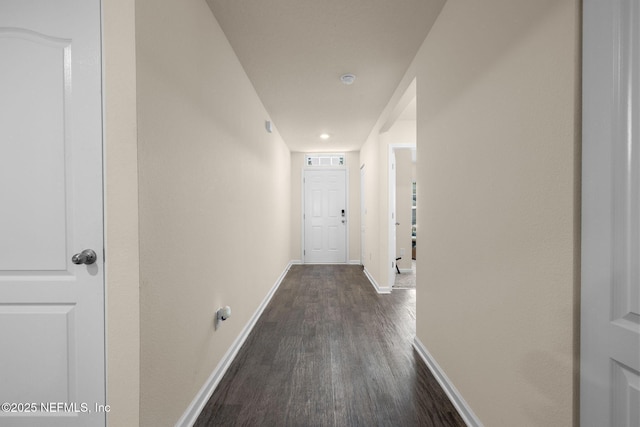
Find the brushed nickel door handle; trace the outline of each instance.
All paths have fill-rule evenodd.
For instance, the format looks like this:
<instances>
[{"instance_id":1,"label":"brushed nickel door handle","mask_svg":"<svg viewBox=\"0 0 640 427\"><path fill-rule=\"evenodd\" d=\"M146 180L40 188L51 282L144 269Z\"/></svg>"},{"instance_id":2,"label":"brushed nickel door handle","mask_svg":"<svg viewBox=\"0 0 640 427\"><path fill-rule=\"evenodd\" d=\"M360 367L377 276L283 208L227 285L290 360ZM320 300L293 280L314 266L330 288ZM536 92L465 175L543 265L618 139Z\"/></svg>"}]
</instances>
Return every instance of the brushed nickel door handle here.
<instances>
[{"instance_id":1,"label":"brushed nickel door handle","mask_svg":"<svg viewBox=\"0 0 640 427\"><path fill-rule=\"evenodd\" d=\"M71 260L74 264L79 265L84 264L89 265L95 263L97 259L96 252L91 249L85 249L80 253L74 254Z\"/></svg>"}]
</instances>

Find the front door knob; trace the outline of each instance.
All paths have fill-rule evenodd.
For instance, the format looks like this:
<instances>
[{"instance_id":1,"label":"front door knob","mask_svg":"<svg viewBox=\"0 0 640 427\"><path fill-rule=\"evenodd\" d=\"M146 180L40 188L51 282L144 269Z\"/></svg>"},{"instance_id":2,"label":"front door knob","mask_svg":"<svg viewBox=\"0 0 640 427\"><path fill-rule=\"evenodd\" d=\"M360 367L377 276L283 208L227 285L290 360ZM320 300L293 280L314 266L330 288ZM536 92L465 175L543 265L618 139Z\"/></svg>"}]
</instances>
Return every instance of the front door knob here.
<instances>
[{"instance_id":1,"label":"front door knob","mask_svg":"<svg viewBox=\"0 0 640 427\"><path fill-rule=\"evenodd\" d=\"M73 263L78 265L83 264L89 265L95 263L97 256L95 252L91 249L85 249L80 253L73 255L72 260Z\"/></svg>"}]
</instances>

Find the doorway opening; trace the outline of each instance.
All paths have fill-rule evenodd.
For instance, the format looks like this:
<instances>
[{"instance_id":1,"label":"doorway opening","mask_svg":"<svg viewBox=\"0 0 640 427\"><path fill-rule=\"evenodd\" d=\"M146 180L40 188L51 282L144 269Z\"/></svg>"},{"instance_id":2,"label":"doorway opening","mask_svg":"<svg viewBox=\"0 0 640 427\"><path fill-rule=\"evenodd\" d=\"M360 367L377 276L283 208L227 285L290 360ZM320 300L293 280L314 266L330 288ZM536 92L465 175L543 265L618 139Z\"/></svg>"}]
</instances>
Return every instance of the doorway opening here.
<instances>
[{"instance_id":1,"label":"doorway opening","mask_svg":"<svg viewBox=\"0 0 640 427\"><path fill-rule=\"evenodd\" d=\"M416 278L415 261L417 254L417 194L416 189L417 129L417 101L416 78L408 87L396 106L393 115L380 131L384 134L382 140L387 143L388 171L388 214L387 218L388 244L387 253L388 257L386 282L388 289L415 288ZM396 284L398 278L400 283Z\"/></svg>"},{"instance_id":2,"label":"doorway opening","mask_svg":"<svg viewBox=\"0 0 640 427\"><path fill-rule=\"evenodd\" d=\"M394 289L410 289L416 287L416 270L415 263L416 259L417 237L416 216L417 212L416 181L416 144L389 144L389 255L393 264L389 274L389 288Z\"/></svg>"}]
</instances>

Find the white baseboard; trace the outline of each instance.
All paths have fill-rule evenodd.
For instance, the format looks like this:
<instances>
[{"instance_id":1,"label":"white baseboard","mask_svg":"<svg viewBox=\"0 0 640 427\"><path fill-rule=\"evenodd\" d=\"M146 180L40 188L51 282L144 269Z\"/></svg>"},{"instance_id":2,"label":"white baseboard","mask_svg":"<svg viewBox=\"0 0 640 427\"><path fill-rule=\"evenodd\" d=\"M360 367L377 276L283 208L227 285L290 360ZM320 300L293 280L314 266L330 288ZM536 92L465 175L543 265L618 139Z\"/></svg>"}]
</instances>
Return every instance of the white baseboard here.
<instances>
[{"instance_id":1,"label":"white baseboard","mask_svg":"<svg viewBox=\"0 0 640 427\"><path fill-rule=\"evenodd\" d=\"M465 422L470 427L483 427L483 425L459 392L426 348L416 336L413 345L416 350L449 398L456 409Z\"/></svg>"},{"instance_id":2,"label":"white baseboard","mask_svg":"<svg viewBox=\"0 0 640 427\"><path fill-rule=\"evenodd\" d=\"M289 266L294 265L302 265L303 263L303 261L299 259L297 260L291 260L289 264ZM287 267L287 271L288 269L290 267Z\"/></svg>"},{"instance_id":3,"label":"white baseboard","mask_svg":"<svg viewBox=\"0 0 640 427\"><path fill-rule=\"evenodd\" d=\"M301 260L292 260L291 263L293 265L305 264L308 265L338 265L343 264L345 263L325 262L311 262L305 263ZM350 260L346 262L346 264L351 265L361 265L361 264L360 260Z\"/></svg>"},{"instance_id":4,"label":"white baseboard","mask_svg":"<svg viewBox=\"0 0 640 427\"><path fill-rule=\"evenodd\" d=\"M389 287L380 287L379 285L372 276L371 276L366 267L364 267L363 271L373 286L377 293L382 294L387 294L391 293L391 288Z\"/></svg>"},{"instance_id":5,"label":"white baseboard","mask_svg":"<svg viewBox=\"0 0 640 427\"><path fill-rule=\"evenodd\" d=\"M182 416L175 425L177 427L191 427L195 422L217 386L231 364L259 318L283 280L291 266L298 261L292 260L288 264L250 319L239 335L232 344L200 390Z\"/></svg>"},{"instance_id":6,"label":"white baseboard","mask_svg":"<svg viewBox=\"0 0 640 427\"><path fill-rule=\"evenodd\" d=\"M407 274L411 273L414 271L410 268L406 269L400 268L400 273Z\"/></svg>"}]
</instances>

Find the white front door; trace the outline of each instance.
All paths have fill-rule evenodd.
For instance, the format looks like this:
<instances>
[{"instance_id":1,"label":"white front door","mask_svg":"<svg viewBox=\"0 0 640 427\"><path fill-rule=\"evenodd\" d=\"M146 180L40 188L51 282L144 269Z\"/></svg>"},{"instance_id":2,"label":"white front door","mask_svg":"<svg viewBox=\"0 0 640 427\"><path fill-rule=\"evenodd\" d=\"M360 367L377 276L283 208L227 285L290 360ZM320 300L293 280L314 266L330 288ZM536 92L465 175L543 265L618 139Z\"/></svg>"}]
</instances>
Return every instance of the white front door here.
<instances>
[{"instance_id":1,"label":"white front door","mask_svg":"<svg viewBox=\"0 0 640 427\"><path fill-rule=\"evenodd\" d=\"M100 0L2 0L0 6L0 374L0 426L105 426L104 299L102 191L102 142ZM72 257L86 249L96 251L96 261L81 255L72 262Z\"/></svg>"},{"instance_id":2,"label":"white front door","mask_svg":"<svg viewBox=\"0 0 640 427\"><path fill-rule=\"evenodd\" d=\"M338 170L304 170L304 177L304 247L304 263L346 263L346 233L347 229L346 198L346 170L340 169Z\"/></svg>"},{"instance_id":3,"label":"white front door","mask_svg":"<svg viewBox=\"0 0 640 427\"><path fill-rule=\"evenodd\" d=\"M640 0L584 0L583 104L582 229L581 348L581 410L580 419L582 427L636 427L640 425L640 136Z\"/></svg>"}]
</instances>

